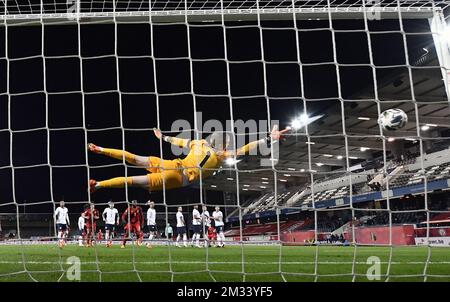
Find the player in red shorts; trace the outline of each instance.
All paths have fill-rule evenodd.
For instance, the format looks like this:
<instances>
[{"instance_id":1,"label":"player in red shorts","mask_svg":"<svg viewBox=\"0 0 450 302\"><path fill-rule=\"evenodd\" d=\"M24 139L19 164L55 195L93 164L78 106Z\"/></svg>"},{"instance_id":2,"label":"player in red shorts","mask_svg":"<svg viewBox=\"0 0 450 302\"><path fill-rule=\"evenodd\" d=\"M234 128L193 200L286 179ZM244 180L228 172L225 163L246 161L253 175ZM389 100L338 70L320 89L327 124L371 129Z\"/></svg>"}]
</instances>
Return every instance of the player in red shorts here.
<instances>
[{"instance_id":1,"label":"player in red shorts","mask_svg":"<svg viewBox=\"0 0 450 302\"><path fill-rule=\"evenodd\" d=\"M209 226L207 231L208 233L208 240L210 244L209 245L210 248L211 244L210 246L211 242L215 247L217 238L217 233L215 227L213 226Z\"/></svg>"},{"instance_id":2,"label":"player in red shorts","mask_svg":"<svg viewBox=\"0 0 450 302\"><path fill-rule=\"evenodd\" d=\"M122 221L126 224L124 228L125 232L121 248L125 248L126 242L129 236L130 238L133 231L138 238L137 245L142 245L143 237L144 233L142 231L143 224L144 222L144 218L143 211L141 207L137 205L137 201L133 200L130 206L126 209L122 215Z\"/></svg>"},{"instance_id":3,"label":"player in red shorts","mask_svg":"<svg viewBox=\"0 0 450 302\"><path fill-rule=\"evenodd\" d=\"M85 211L82 215L86 220L86 228L87 246L92 248L93 244L93 239L95 235L96 231L96 223L100 216L98 211L93 203L90 203L92 204L86 206L86 210Z\"/></svg>"}]
</instances>

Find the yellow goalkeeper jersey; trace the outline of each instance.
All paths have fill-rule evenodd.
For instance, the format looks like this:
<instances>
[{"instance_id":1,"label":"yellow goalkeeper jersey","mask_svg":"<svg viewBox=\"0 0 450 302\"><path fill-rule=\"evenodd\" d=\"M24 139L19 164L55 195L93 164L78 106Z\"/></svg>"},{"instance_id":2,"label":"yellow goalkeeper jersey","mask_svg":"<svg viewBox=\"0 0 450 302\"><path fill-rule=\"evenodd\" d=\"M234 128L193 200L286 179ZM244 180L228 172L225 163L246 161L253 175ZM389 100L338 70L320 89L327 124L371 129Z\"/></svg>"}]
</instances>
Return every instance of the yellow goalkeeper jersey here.
<instances>
[{"instance_id":1,"label":"yellow goalkeeper jersey","mask_svg":"<svg viewBox=\"0 0 450 302\"><path fill-rule=\"evenodd\" d=\"M217 151L210 147L206 140L192 140L173 137L168 137L168 141L173 144L182 147L188 147L190 151L185 158L179 160L184 169L183 173L188 177L189 182L193 182L199 180L201 174L202 178L210 176L221 166L226 158L234 155L237 156L247 154L256 147L260 141L254 141L242 147L235 151Z\"/></svg>"}]
</instances>

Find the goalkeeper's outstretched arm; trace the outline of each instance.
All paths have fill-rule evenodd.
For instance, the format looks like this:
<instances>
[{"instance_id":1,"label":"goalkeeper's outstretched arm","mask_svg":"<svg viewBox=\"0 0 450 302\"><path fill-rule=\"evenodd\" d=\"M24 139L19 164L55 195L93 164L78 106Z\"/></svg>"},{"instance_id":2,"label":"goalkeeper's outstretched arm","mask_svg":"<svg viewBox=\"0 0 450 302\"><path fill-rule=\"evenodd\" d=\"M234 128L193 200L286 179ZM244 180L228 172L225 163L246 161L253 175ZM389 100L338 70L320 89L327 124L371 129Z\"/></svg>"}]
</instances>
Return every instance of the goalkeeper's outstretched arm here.
<instances>
[{"instance_id":1,"label":"goalkeeper's outstretched arm","mask_svg":"<svg viewBox=\"0 0 450 302\"><path fill-rule=\"evenodd\" d=\"M190 141L192 140L188 139L185 139L174 137L163 135L159 129L154 128L153 130L156 137L177 146L185 148L185 147L189 147Z\"/></svg>"},{"instance_id":2,"label":"goalkeeper's outstretched arm","mask_svg":"<svg viewBox=\"0 0 450 302\"><path fill-rule=\"evenodd\" d=\"M271 144L277 141L281 138L283 134L291 130L291 128L286 128L283 130L279 131L278 129L278 125L275 125L272 130L270 134L265 138L263 138L259 140L248 143L250 144L245 145L242 147L227 154L229 156L238 156L245 155L249 154L252 150L256 149L259 145L267 144Z\"/></svg>"}]
</instances>

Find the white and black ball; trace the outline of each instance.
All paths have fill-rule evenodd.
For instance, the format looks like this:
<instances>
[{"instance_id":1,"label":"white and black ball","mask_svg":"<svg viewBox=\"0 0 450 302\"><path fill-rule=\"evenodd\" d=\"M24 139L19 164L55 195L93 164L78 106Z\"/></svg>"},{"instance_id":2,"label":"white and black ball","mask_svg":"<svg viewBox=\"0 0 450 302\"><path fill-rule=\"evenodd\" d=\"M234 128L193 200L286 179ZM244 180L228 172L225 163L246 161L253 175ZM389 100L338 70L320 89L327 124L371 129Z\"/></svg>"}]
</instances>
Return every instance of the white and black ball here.
<instances>
[{"instance_id":1,"label":"white and black ball","mask_svg":"<svg viewBox=\"0 0 450 302\"><path fill-rule=\"evenodd\" d=\"M389 109L381 113L378 119L378 123L382 126L384 130L393 131L398 130L404 127L408 121L408 117L407 115L403 110L399 109Z\"/></svg>"}]
</instances>

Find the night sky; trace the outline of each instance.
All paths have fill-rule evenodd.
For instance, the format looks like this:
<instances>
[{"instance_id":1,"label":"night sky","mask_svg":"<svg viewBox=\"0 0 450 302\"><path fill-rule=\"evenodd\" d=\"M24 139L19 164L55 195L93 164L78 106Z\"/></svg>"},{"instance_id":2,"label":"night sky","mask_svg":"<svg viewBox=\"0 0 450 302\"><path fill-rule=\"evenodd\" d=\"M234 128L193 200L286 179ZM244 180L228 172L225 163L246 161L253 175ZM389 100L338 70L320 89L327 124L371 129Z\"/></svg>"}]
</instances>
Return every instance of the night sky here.
<instances>
[{"instance_id":1,"label":"night sky","mask_svg":"<svg viewBox=\"0 0 450 302\"><path fill-rule=\"evenodd\" d=\"M150 129L158 126L153 68L156 64L156 78L159 97L160 129L169 131L173 120L184 119L193 123L194 110L190 84L190 67L186 29L185 25L154 25L154 53L151 52L150 24L119 24L117 28L117 46L119 73L116 72L115 41L115 29L113 24L81 25L81 51L83 75L81 84L77 29L74 25L46 26L44 30L45 70L45 87L41 39L42 26L8 27L8 40L10 108L6 92L5 27L0 29L0 212L14 212L16 207L3 205L13 201L12 176L9 148L12 143L15 184L15 200L20 204L64 199L68 202L87 201L87 171L85 159L85 142L83 126L83 93L87 141L106 147L121 148L124 134L126 150L141 155L159 155L159 143ZM286 122L303 111L303 97L308 101L309 114L317 114L327 103L323 98L337 98L336 69L334 64L308 65L333 61L332 34L327 21L298 21L298 29L323 29L298 33L304 83L300 81L295 35L292 22L263 22L264 53L266 62L293 61L288 64L266 64L267 76L267 92L269 97L271 118ZM234 119L268 119L264 90L263 63L242 61L261 60L260 33L258 26L236 28L236 26L255 25L254 22L227 23L227 47L230 72ZM227 95L227 81L222 27L209 22L207 27L189 26L194 88L197 111L203 112L203 119L217 119L223 121L230 119L229 99L220 95ZM398 20L369 22L375 66L405 65L403 42ZM365 28L362 20L344 21L333 22L334 29L348 31L336 33L337 60L341 64L369 64L367 33L351 31ZM373 85L372 71L369 66L340 66L340 74L343 97L348 98L361 89ZM116 160L90 153L88 159L91 179L104 179L124 175L124 167ZM168 204L180 204L199 201L199 189L185 188L168 192L166 196ZM421 48L432 45L431 35L408 35L408 52L412 60L421 55ZM91 196L94 202L125 201L125 190L103 190ZM130 189L129 199L138 198L142 203L150 198L162 203L162 194ZM405 20L405 32L429 32L427 20ZM25 207L27 212L50 212L54 208L51 203ZM222 193L208 191L206 203L222 203ZM8 107L10 111L12 130L45 129L14 133L11 143L8 128ZM376 77L381 78L397 68L379 68ZM128 167L128 175L144 175L146 170ZM173 158L169 144L164 144L164 158ZM81 204L68 206L73 212L81 210ZM221 59L216 61L194 61L198 59ZM19 168L20 166L42 165L34 168ZM45 130L47 117L50 131ZM51 154L47 160L47 145ZM99 166L117 164L111 168ZM304 96L300 90L304 84Z\"/></svg>"}]
</instances>

